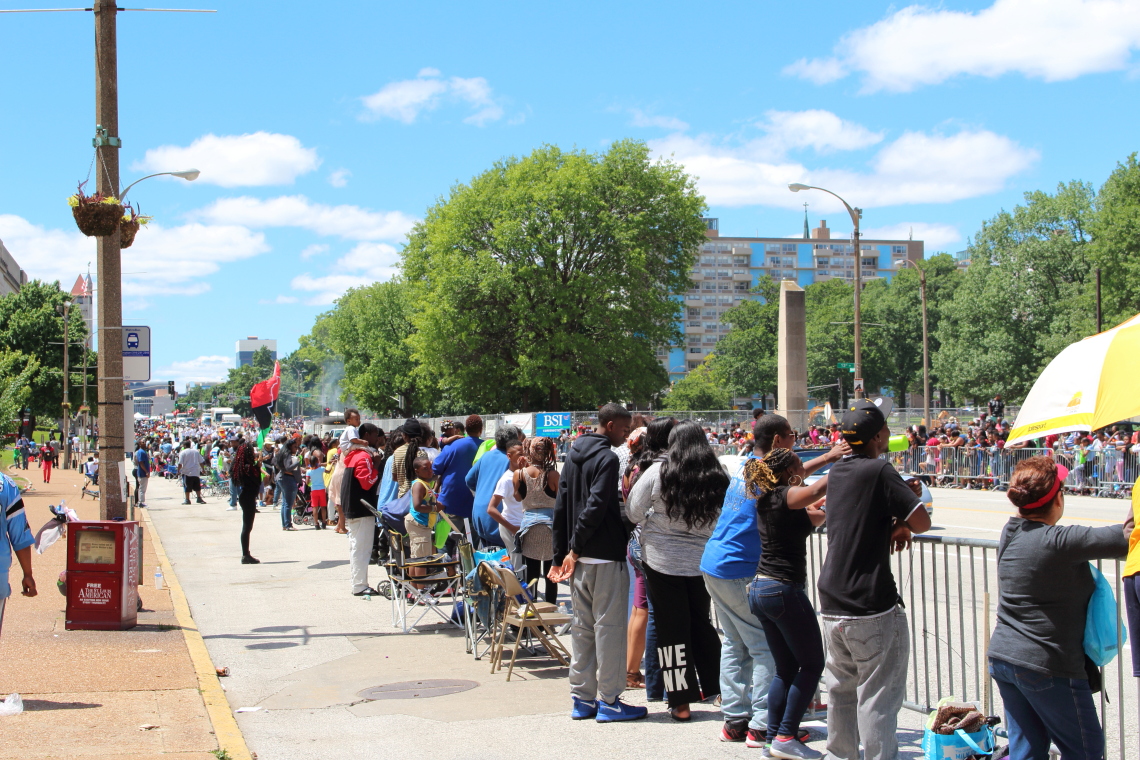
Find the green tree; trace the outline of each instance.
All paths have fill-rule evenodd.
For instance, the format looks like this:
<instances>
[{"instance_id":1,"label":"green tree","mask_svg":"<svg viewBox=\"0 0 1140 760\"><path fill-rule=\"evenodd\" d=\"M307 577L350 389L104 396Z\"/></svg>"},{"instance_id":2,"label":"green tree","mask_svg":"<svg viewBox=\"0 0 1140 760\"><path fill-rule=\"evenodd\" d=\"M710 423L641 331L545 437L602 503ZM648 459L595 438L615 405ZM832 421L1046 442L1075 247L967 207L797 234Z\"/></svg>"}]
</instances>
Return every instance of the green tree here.
<instances>
[{"instance_id":1,"label":"green tree","mask_svg":"<svg viewBox=\"0 0 1140 760\"><path fill-rule=\"evenodd\" d=\"M696 248L704 238L704 201L680 166L668 161L652 161L644 143L623 139L600 155L545 146L524 157L504 159L466 185L455 185L447 199L432 207L410 235L404 251L403 272L412 288L411 321L415 330L409 339L420 373L468 404L490 410L528 407L533 399L556 411L566 403L588 407L617 398L637 401L650 398L668 382L655 356L655 347L679 342L680 303L670 298L687 290Z\"/></svg>"},{"instance_id":2,"label":"green tree","mask_svg":"<svg viewBox=\"0 0 1140 760\"><path fill-rule=\"evenodd\" d=\"M327 346L344 361L344 375L340 386L363 406L376 412L399 413L410 409L423 410L429 406L430 401L421 390L422 379L416 371L407 341L413 330L409 287L405 282L389 281L351 289L337 301L336 307L325 316Z\"/></svg>"},{"instance_id":3,"label":"green tree","mask_svg":"<svg viewBox=\"0 0 1140 760\"><path fill-rule=\"evenodd\" d=\"M36 357L39 367L30 377L26 405L34 416L47 416L54 419L61 416L63 395L63 325L62 306L70 297L57 282L47 283L35 279L22 287L20 291L0 298L0 351L16 352L26 357ZM73 388L83 383L82 369L84 349L80 346L88 334L80 309L70 308L68 330L69 352L69 381ZM93 371L95 361L93 352L87 359ZM88 382L94 388L94 377L88 377Z\"/></svg>"},{"instance_id":4,"label":"green tree","mask_svg":"<svg viewBox=\"0 0 1140 760\"><path fill-rule=\"evenodd\" d=\"M1093 237L1091 256L1094 265L1102 269L1102 294L1105 328L1109 328L1140 313L1140 164L1137 159L1137 153L1132 153L1123 163L1119 163L1100 190L1096 200L1096 214L1089 226Z\"/></svg>"},{"instance_id":5,"label":"green tree","mask_svg":"<svg viewBox=\"0 0 1140 760\"><path fill-rule=\"evenodd\" d=\"M946 305L936 331L940 347L932 359L940 384L960 399L981 399L998 392L1014 403L1024 397L1046 364L1065 347L1095 331L1091 288L1090 241L1089 229L1094 214L1092 186L1075 181L1059 185L1055 194L1036 191L1025 194L1026 203L986 221L969 246L971 262L951 300Z\"/></svg>"},{"instance_id":6,"label":"green tree","mask_svg":"<svg viewBox=\"0 0 1140 760\"><path fill-rule=\"evenodd\" d=\"M777 340L779 313L779 286L765 274L751 292L762 300L749 300L725 312L722 319L733 327L718 343L712 368L723 383L739 395L766 394L775 393L777 388Z\"/></svg>"},{"instance_id":7,"label":"green tree","mask_svg":"<svg viewBox=\"0 0 1140 760\"><path fill-rule=\"evenodd\" d=\"M7 435L15 432L22 411L25 407L31 394L31 382L40 368L39 360L13 351L0 351L0 435Z\"/></svg>"},{"instance_id":8,"label":"green tree","mask_svg":"<svg viewBox=\"0 0 1140 760\"><path fill-rule=\"evenodd\" d=\"M730 408L732 399L730 391L724 386L712 368L716 354L710 356L682 379L676 382L662 401L662 406L665 410L686 411L717 410Z\"/></svg>"},{"instance_id":9,"label":"green tree","mask_svg":"<svg viewBox=\"0 0 1140 760\"><path fill-rule=\"evenodd\" d=\"M876 280L865 285L862 308L864 320L873 324L864 333L870 340L865 348L864 367L870 360L875 366L875 374L881 374L887 387L892 389L899 403L905 403L906 393L922 389L922 310L919 273L908 267L898 271L890 281ZM955 260L948 254L940 253L917 263L925 273L927 282L928 320L930 351L932 357L938 352L940 345L936 328L940 323L943 312L963 278ZM932 371L932 389L937 380Z\"/></svg>"}]
</instances>

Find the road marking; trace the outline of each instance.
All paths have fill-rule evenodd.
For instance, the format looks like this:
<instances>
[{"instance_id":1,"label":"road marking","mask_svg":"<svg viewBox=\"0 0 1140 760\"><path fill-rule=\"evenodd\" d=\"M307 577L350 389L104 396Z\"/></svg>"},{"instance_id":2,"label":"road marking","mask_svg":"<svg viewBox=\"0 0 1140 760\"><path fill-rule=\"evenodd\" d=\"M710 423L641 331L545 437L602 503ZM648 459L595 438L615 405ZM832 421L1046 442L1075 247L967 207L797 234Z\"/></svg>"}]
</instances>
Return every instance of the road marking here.
<instances>
[{"instance_id":1,"label":"road marking","mask_svg":"<svg viewBox=\"0 0 1140 760\"><path fill-rule=\"evenodd\" d=\"M198 678L199 686L220 749L226 751L233 760L252 760L252 756L234 716L221 685L214 665L190 611L188 603L162 545L159 535L146 509L139 508L140 512L146 525L157 556L162 566L164 579L169 589L177 621L181 629Z\"/></svg>"}]
</instances>

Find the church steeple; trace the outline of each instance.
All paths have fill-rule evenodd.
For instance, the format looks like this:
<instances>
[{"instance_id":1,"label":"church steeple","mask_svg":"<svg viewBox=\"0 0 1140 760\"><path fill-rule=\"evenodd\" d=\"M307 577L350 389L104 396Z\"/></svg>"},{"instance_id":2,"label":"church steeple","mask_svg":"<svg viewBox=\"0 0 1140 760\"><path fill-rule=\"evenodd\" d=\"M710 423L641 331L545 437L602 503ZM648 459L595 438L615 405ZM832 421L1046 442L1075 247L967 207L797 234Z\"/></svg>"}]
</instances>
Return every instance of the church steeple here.
<instances>
[{"instance_id":1,"label":"church steeple","mask_svg":"<svg viewBox=\"0 0 1140 760\"><path fill-rule=\"evenodd\" d=\"M804 225L803 234L803 239L807 240L810 239L809 227L808 218L808 214L807 209L809 204L806 201L803 205L805 209Z\"/></svg>"}]
</instances>

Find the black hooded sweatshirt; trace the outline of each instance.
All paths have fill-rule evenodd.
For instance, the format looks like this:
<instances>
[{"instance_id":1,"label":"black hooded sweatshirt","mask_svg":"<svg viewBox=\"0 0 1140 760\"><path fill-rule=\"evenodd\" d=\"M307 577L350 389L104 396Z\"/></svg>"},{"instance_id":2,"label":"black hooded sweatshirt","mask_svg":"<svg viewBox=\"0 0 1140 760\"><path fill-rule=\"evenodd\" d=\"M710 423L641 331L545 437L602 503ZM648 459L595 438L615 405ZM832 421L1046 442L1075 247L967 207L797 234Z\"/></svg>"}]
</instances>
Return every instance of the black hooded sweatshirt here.
<instances>
[{"instance_id":1,"label":"black hooded sweatshirt","mask_svg":"<svg viewBox=\"0 0 1140 760\"><path fill-rule=\"evenodd\" d=\"M608 439L601 434L589 433L581 436L575 441L562 471L554 511L553 535L555 564L561 564L568 553L573 550L578 556L618 562L625 562L628 534L621 517L618 498L619 462Z\"/></svg>"}]
</instances>

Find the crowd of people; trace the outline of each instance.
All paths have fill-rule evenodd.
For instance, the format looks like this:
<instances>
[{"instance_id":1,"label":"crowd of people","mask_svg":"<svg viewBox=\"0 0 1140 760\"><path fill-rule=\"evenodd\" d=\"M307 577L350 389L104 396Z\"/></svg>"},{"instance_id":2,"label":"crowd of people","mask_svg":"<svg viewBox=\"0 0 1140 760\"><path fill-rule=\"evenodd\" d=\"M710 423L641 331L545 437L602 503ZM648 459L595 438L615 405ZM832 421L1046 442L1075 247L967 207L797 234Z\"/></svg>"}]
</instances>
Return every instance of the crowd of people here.
<instances>
[{"instance_id":1,"label":"crowd of people","mask_svg":"<svg viewBox=\"0 0 1140 760\"><path fill-rule=\"evenodd\" d=\"M367 573L388 539L370 508L403 503L408 556L419 559L446 548L450 529L469 530L478 548L504 547L521 581L535 582L545 600L557 604L562 583L572 609L570 683L572 719L617 722L644 718L649 709L622 701L626 689L645 689L648 702L663 701L672 720L689 721L694 703L719 701L723 719L718 738L762 749L764 757L817 758L800 723L822 678L828 694L827 753L837 760L893 758L898 754L897 722L906 683L910 636L907 618L891 569L889 557L931 526L916 478L904 479L885 457L891 433L879 406L860 400L835 424L798 434L784 417L758 412L751 428L717 432L694 422L632 414L615 403L600 408L595 428L555 438L528 436L515 425L499 425L492 439L482 438L484 422L477 414L439 430L413 418L388 433L349 408L340 437L303 435L297 420L279 423L258 449L255 429L148 423L140 428L134 462L141 501L147 476L165 472L181 479L186 503L200 502L203 477L229 484L229 508L243 511L242 563L257 564L248 547L256 511L280 508L282 530L294 530L295 504L304 503L317 530L329 525L348 536L352 595L373 595ZM1132 575L1140 574L1140 543L1129 524L1099 528L1060 525L1067 468L1059 455L1029 457L1012 472L1008 496L1018 510L1002 533L997 569L1001 587L989 666L1005 703L1012 757L1039 758L1052 740L1066 757L1100 757L1092 695L1095 682L1078 653L1092 582L1087 560L1120 556L1133 546ZM931 433L917 427L905 431L913 449L931 448L940 437L1003 441L1009 427L1000 411L961 425L951 418ZM826 524L828 551L817 581L819 610L812 605L807 568L807 537ZM717 458L728 442L745 456L731 471ZM1125 584L1134 624L1140 626L1140 600L1129 576ZM830 450L805 462L795 452L806 445ZM1093 440L1124 440L1125 430L1088 435ZM822 479L808 476L830 465Z\"/></svg>"}]
</instances>

